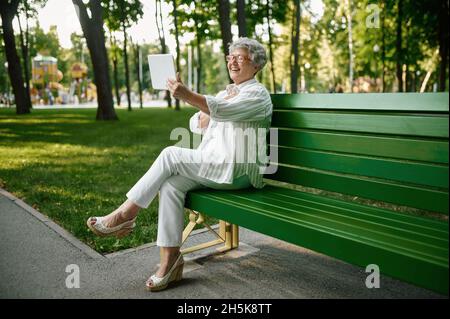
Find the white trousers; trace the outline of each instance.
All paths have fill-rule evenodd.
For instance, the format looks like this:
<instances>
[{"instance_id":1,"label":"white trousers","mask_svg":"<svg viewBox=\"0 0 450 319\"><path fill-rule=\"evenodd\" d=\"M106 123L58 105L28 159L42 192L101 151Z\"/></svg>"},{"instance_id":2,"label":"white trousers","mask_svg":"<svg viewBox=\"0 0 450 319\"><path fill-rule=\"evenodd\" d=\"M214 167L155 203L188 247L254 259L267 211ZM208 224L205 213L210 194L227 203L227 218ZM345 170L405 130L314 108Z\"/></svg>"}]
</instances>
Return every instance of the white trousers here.
<instances>
[{"instance_id":1,"label":"white trousers","mask_svg":"<svg viewBox=\"0 0 450 319\"><path fill-rule=\"evenodd\" d=\"M169 146L163 150L149 169L143 176L131 189L126 195L128 199L137 205L142 208L147 208L159 192L158 226L157 245L161 247L177 247L181 246L182 238L182 233L184 226L184 205L186 193L191 190L203 188L207 187L217 189L238 189L250 187L251 185L247 175L242 176L234 180L233 184L220 184L198 176L201 163L195 161L199 155L197 150L190 149L173 146Z\"/></svg>"}]
</instances>

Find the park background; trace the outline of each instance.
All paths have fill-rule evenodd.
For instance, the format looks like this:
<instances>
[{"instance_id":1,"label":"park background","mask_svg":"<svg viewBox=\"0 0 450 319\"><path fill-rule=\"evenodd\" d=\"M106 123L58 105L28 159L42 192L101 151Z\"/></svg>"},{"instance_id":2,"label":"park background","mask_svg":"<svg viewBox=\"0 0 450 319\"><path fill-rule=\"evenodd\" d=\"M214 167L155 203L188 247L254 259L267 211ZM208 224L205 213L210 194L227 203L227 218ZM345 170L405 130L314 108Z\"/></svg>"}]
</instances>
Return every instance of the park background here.
<instances>
[{"instance_id":1,"label":"park background","mask_svg":"<svg viewBox=\"0 0 450 319\"><path fill-rule=\"evenodd\" d=\"M109 252L154 241L156 237L157 200L139 217L137 230L124 240L94 238L84 223L88 216L107 214L123 202L125 193L149 167L163 147L176 143L169 138L171 130L176 127L187 127L189 117L195 112L194 108L180 104L165 92L152 91L146 55L156 53L172 53L185 84L201 94L217 94L229 81L224 57L228 52L227 43L241 36L255 38L266 46L269 59L265 69L256 76L271 93L305 93L422 92L448 91L448 1L426 1L398 0L389 1L321 0L220 0L216 1L160 0L101 1L61 0L4 0L0 5L2 24L0 40L0 165L0 186L13 193L101 252ZM32 64L40 60L49 60L54 72L35 81Z\"/></svg>"}]
</instances>

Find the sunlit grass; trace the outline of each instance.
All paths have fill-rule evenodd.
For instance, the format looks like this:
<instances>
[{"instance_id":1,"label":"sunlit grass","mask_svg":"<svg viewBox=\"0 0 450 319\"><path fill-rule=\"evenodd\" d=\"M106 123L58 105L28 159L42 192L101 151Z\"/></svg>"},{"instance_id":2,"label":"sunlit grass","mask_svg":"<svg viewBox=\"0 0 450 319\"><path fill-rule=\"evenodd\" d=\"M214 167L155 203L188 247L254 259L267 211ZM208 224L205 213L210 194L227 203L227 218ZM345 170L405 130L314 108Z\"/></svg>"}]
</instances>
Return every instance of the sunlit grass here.
<instances>
[{"instance_id":1,"label":"sunlit grass","mask_svg":"<svg viewBox=\"0 0 450 319\"><path fill-rule=\"evenodd\" d=\"M133 234L119 241L112 238L97 238L87 229L85 222L88 217L94 215L104 215L115 209L126 199L125 194L147 170L163 148L177 142L169 139L171 130L176 127L188 127L189 117L196 111L192 108L184 108L178 112L171 109L157 108L130 111L117 110L120 121L105 122L95 121L96 109L46 110L33 110L31 114L18 116L11 109L0 109L0 186L4 188L48 216L77 237L101 252L110 252L151 242L156 239L158 198L138 216L138 226Z\"/></svg>"}]
</instances>

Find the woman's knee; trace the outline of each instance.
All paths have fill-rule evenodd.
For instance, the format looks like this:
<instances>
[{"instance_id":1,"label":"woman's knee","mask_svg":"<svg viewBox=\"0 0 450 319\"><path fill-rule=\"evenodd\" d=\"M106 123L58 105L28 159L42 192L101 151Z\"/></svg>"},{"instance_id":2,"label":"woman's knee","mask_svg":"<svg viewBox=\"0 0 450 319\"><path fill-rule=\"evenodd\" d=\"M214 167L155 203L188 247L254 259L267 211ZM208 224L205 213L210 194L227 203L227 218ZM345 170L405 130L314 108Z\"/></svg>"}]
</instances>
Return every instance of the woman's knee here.
<instances>
[{"instance_id":1,"label":"woman's knee","mask_svg":"<svg viewBox=\"0 0 450 319\"><path fill-rule=\"evenodd\" d=\"M170 194L174 193L179 192L179 191L176 186L176 184L175 186L169 177L161 186L160 189L160 196L164 194Z\"/></svg>"},{"instance_id":2,"label":"woman's knee","mask_svg":"<svg viewBox=\"0 0 450 319\"><path fill-rule=\"evenodd\" d=\"M163 156L169 156L177 152L178 148L179 147L173 146L169 146L165 147L161 152L160 155Z\"/></svg>"},{"instance_id":3,"label":"woman's knee","mask_svg":"<svg viewBox=\"0 0 450 319\"><path fill-rule=\"evenodd\" d=\"M184 196L189 190L197 189L202 187L202 185L193 180L180 175L175 175L170 177L161 185L160 192L164 194L168 194L177 193Z\"/></svg>"}]
</instances>

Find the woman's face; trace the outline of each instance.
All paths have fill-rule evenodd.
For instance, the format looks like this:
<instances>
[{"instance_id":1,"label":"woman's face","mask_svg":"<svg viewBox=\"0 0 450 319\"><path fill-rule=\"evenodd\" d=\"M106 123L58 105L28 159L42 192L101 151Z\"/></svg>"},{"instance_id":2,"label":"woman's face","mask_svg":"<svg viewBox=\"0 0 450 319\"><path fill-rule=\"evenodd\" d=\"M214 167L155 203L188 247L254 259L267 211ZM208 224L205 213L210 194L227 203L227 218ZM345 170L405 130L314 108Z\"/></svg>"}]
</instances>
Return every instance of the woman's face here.
<instances>
[{"instance_id":1,"label":"woman's face","mask_svg":"<svg viewBox=\"0 0 450 319\"><path fill-rule=\"evenodd\" d=\"M230 77L235 84L239 84L253 78L258 69L252 62L248 53L248 50L244 48L237 48L230 53L227 64L228 69ZM241 59L241 62L237 61Z\"/></svg>"}]
</instances>

